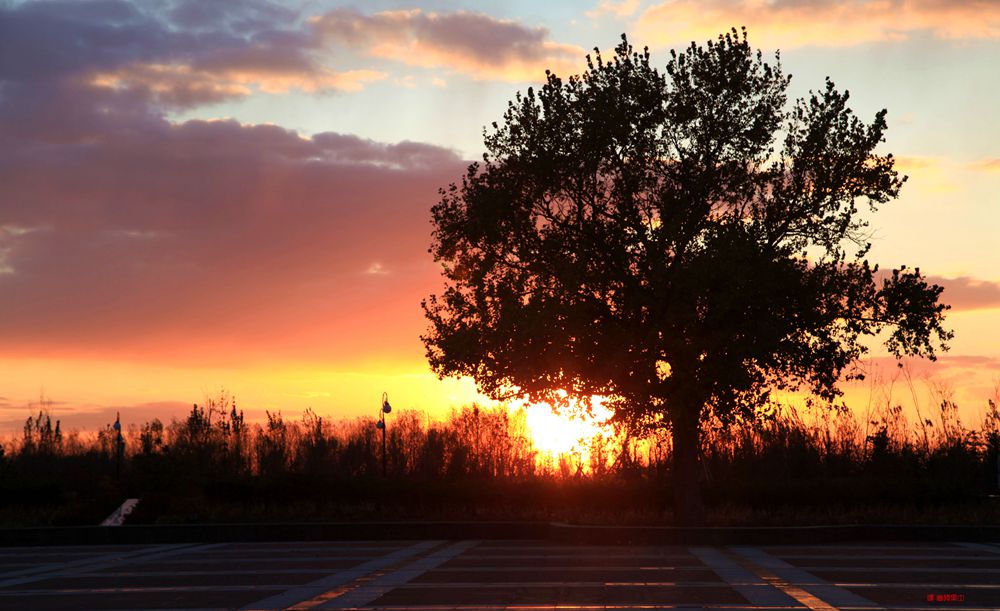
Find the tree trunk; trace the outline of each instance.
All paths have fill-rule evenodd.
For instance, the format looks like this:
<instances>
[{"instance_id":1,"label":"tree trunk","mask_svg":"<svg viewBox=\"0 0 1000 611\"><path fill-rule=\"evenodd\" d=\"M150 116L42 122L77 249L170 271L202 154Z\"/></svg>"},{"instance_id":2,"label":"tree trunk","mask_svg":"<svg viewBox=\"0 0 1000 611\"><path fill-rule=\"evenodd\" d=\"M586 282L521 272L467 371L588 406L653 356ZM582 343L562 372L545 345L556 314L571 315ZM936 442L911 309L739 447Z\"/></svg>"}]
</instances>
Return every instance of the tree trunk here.
<instances>
[{"instance_id":1,"label":"tree trunk","mask_svg":"<svg viewBox=\"0 0 1000 611\"><path fill-rule=\"evenodd\" d=\"M704 507L702 497L699 463L699 452L700 438L699 417L700 409L686 405L690 409L678 409L672 421L673 461L673 472L672 476L675 524L683 526L698 526L704 524Z\"/></svg>"}]
</instances>

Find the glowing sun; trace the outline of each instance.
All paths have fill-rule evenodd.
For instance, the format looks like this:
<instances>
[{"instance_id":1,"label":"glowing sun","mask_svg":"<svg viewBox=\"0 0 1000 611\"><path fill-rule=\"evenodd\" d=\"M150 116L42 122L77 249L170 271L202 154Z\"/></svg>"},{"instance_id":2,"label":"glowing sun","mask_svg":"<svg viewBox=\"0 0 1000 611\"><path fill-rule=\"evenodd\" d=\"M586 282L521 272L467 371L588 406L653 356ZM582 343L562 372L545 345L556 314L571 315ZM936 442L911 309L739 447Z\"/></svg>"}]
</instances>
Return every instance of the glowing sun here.
<instances>
[{"instance_id":1,"label":"glowing sun","mask_svg":"<svg viewBox=\"0 0 1000 611\"><path fill-rule=\"evenodd\" d=\"M526 422L534 445L540 452L555 455L570 453L586 454L594 438L603 435L609 435L611 428L607 422L613 413L595 398L591 415L574 411L556 413L548 404L536 404L526 405Z\"/></svg>"}]
</instances>

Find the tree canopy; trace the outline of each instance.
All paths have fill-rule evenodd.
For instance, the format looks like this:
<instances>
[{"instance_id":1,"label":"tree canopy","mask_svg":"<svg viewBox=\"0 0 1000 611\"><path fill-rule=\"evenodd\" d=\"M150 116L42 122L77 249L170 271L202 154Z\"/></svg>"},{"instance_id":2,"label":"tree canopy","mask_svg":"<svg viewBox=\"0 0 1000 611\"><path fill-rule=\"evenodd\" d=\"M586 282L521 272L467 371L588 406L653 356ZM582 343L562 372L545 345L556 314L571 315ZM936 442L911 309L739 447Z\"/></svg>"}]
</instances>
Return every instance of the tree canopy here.
<instances>
[{"instance_id":1,"label":"tree canopy","mask_svg":"<svg viewBox=\"0 0 1000 611\"><path fill-rule=\"evenodd\" d=\"M564 78L548 72L544 86L517 94L500 121L484 132L487 153L433 206L433 254L447 281L443 292L423 302L431 326L424 339L430 364L439 376L468 375L491 397L558 402L563 392L582 399L601 394L621 421L673 427L676 461L697 461L697 425L708 410L724 421L754 412L777 389L805 388L830 402L839 395L838 382L859 374L850 366L868 351L865 337L880 336L892 354L930 357L952 337L943 324L942 287L930 284L918 269L902 266L885 274L866 258L870 248L867 214L897 197L906 177L895 172L893 155L877 151L887 126L884 109L866 123L848 108L849 95L828 79L820 90L789 105L786 94L789 83L777 54L771 63L749 45L746 34L735 31L671 54L663 72L651 65L649 50L637 53L624 37L609 62L596 49L585 73Z\"/></svg>"}]
</instances>

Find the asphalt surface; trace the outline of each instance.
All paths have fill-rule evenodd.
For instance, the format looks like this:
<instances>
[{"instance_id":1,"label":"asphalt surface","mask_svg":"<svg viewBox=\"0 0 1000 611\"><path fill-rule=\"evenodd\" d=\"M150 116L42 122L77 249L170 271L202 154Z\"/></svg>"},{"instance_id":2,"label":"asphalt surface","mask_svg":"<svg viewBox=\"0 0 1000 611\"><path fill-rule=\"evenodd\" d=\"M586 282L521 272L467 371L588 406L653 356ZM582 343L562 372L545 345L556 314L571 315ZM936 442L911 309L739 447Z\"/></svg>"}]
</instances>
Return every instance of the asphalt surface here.
<instances>
[{"instance_id":1,"label":"asphalt surface","mask_svg":"<svg viewBox=\"0 0 1000 611\"><path fill-rule=\"evenodd\" d=\"M562 545L547 541L426 540L418 541L236 543L0 548L0 610L30 611L156 609L216 610L341 609L730 609L1000 609L1000 544L964 543L867 544L703 547Z\"/></svg>"}]
</instances>

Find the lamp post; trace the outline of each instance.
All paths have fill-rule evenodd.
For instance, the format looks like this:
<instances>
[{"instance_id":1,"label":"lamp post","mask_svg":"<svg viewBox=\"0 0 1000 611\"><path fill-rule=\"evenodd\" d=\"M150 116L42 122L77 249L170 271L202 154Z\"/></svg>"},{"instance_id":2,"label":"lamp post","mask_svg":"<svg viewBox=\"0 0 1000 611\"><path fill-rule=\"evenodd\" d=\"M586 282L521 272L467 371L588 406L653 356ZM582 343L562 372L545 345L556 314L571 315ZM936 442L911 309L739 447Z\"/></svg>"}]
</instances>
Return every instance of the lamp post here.
<instances>
[{"instance_id":1,"label":"lamp post","mask_svg":"<svg viewBox=\"0 0 1000 611\"><path fill-rule=\"evenodd\" d=\"M383 477L387 477L387 460L386 431L386 422L385 418L387 414L391 412L391 407L388 400L387 393L383 392L382 397L382 401L379 420L376 424L376 428L380 430L381 434L382 448L382 471Z\"/></svg>"},{"instance_id":2,"label":"lamp post","mask_svg":"<svg viewBox=\"0 0 1000 611\"><path fill-rule=\"evenodd\" d=\"M120 416L120 412L116 412L116 420L113 425L113 429L115 430L115 451L116 473L116 481L120 481L121 466L124 450L124 439L121 431Z\"/></svg>"}]
</instances>

